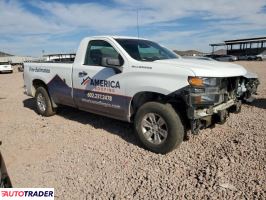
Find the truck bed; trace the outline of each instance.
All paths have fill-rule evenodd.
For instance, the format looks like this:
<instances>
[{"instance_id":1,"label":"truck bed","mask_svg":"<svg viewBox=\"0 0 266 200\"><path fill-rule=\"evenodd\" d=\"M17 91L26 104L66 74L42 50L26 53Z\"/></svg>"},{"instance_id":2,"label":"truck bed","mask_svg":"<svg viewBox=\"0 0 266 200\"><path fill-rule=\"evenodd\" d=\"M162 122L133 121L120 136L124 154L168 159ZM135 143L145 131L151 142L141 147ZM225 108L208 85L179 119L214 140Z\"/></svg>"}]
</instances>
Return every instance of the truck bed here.
<instances>
[{"instance_id":1,"label":"truck bed","mask_svg":"<svg viewBox=\"0 0 266 200\"><path fill-rule=\"evenodd\" d=\"M57 60L59 61L55 60L48 61L40 60L33 60L29 61L25 61L24 63L61 63L70 64L74 63L74 60Z\"/></svg>"},{"instance_id":2,"label":"truck bed","mask_svg":"<svg viewBox=\"0 0 266 200\"><path fill-rule=\"evenodd\" d=\"M73 53L71 54L56 54L44 55L42 59L28 61L26 62L41 63L73 63L75 59L76 55L77 54Z\"/></svg>"},{"instance_id":3,"label":"truck bed","mask_svg":"<svg viewBox=\"0 0 266 200\"><path fill-rule=\"evenodd\" d=\"M51 62L36 61L32 62L28 62L24 63L24 76L25 84L28 89L27 91L28 95L34 96L35 91L33 87L31 87L32 84L35 79L41 80L43 82L47 85L49 85L49 84L52 80L57 78L62 80L67 87L72 88L72 68L73 64L69 62L68 63L64 62Z\"/></svg>"}]
</instances>

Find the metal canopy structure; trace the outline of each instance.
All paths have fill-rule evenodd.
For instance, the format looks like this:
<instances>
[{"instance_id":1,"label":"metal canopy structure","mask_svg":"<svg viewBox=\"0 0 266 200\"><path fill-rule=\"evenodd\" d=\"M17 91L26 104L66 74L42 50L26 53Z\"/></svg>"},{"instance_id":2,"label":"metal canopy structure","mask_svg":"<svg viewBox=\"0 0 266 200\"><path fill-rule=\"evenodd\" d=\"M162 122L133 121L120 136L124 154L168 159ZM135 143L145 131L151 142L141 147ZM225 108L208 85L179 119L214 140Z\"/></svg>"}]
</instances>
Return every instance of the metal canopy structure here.
<instances>
[{"instance_id":1,"label":"metal canopy structure","mask_svg":"<svg viewBox=\"0 0 266 200\"><path fill-rule=\"evenodd\" d=\"M260 37L256 38L249 38L245 39L229 40L225 41L226 44L236 44L247 43L256 42L254 43L260 42L264 42L266 41L266 37Z\"/></svg>"},{"instance_id":2,"label":"metal canopy structure","mask_svg":"<svg viewBox=\"0 0 266 200\"><path fill-rule=\"evenodd\" d=\"M210 45L212 48L212 52L214 52L215 48L215 47L222 46L226 46L227 51L227 55L243 56L252 55L256 55L261 53L266 50L266 37L259 37L255 38L238 39L234 40L228 40L223 43L210 44Z\"/></svg>"}]
</instances>

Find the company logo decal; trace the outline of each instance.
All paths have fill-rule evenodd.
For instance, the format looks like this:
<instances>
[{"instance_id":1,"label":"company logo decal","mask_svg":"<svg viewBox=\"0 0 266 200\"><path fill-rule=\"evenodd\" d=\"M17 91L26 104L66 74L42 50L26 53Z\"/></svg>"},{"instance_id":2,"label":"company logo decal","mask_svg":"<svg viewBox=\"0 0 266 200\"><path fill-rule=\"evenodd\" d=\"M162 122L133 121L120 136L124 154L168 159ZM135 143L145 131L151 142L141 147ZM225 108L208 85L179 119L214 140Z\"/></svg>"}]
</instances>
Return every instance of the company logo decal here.
<instances>
[{"instance_id":1,"label":"company logo decal","mask_svg":"<svg viewBox=\"0 0 266 200\"><path fill-rule=\"evenodd\" d=\"M91 79L89 76L84 79L83 80L81 83L81 85L86 85L90 83L91 86L98 86L110 88L115 88L116 90L116 88L120 89L120 85L119 81L107 80L95 79Z\"/></svg>"},{"instance_id":2,"label":"company logo decal","mask_svg":"<svg viewBox=\"0 0 266 200\"><path fill-rule=\"evenodd\" d=\"M81 85L87 85L91 80L92 79L88 76L84 79L83 80L81 83Z\"/></svg>"}]
</instances>

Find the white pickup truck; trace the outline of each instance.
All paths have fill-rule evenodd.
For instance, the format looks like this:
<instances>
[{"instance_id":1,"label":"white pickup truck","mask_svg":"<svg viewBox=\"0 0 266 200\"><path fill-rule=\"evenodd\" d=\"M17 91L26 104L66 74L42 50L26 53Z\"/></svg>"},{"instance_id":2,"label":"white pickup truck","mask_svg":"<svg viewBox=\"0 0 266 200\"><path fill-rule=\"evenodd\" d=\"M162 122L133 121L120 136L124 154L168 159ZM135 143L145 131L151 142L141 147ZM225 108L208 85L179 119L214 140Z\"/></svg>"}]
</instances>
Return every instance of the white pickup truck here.
<instances>
[{"instance_id":1,"label":"white pickup truck","mask_svg":"<svg viewBox=\"0 0 266 200\"><path fill-rule=\"evenodd\" d=\"M207 127L217 122L221 123L225 121L229 112L239 112L241 107L241 99L249 100L252 94L256 93L258 82L257 76L246 71L243 67L235 64L212 61L183 59L169 50L154 42L144 39L125 37L99 36L82 39L74 63L40 62L24 63L25 94L35 97L37 109L41 115L50 116L54 114L58 105L66 105L90 112L134 123L135 132L145 148L158 153L166 153L172 150L182 142L189 129L194 133L198 133L200 129Z\"/></svg>"},{"instance_id":2,"label":"white pickup truck","mask_svg":"<svg viewBox=\"0 0 266 200\"><path fill-rule=\"evenodd\" d=\"M8 72L9 73L13 73L13 69L10 63L8 62L0 62L0 71L2 74L2 72L4 73Z\"/></svg>"}]
</instances>

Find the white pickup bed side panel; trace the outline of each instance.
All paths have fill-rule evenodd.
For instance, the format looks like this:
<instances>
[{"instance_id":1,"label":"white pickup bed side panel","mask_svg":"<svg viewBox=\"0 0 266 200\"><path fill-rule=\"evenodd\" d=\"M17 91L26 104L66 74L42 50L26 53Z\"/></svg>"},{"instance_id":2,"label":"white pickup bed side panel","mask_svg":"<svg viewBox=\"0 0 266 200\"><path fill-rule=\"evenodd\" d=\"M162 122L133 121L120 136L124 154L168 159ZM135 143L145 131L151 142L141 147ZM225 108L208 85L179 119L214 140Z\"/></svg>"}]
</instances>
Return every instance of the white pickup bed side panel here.
<instances>
[{"instance_id":1,"label":"white pickup bed side panel","mask_svg":"<svg viewBox=\"0 0 266 200\"><path fill-rule=\"evenodd\" d=\"M49 91L56 102L60 100L53 96L53 94L55 94L61 90L62 89L60 84L56 84L60 81L60 78L65 85L65 86L72 90L72 64L62 63L24 63L24 77L26 89L27 94L31 96L35 96L35 89L33 86L33 81L36 80L40 80L44 82L48 87ZM69 98L72 99L72 96L70 91L69 96ZM52 83L56 81L58 82L53 84ZM68 102L67 105L69 104Z\"/></svg>"}]
</instances>

